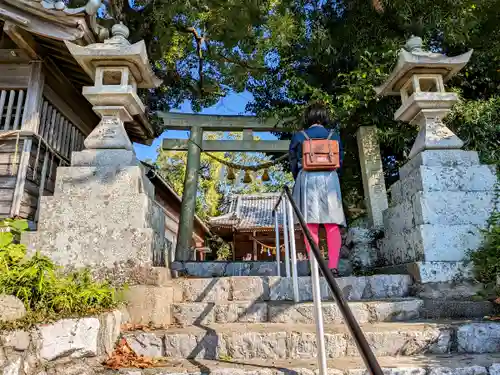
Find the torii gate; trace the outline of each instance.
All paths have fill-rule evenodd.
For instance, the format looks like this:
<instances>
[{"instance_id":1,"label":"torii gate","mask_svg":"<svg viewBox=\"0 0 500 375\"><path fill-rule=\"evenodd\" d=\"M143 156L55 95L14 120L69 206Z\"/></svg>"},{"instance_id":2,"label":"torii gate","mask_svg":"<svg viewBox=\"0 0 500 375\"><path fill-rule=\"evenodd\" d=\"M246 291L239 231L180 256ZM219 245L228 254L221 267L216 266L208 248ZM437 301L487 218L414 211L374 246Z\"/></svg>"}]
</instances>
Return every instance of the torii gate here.
<instances>
[{"instance_id":1,"label":"torii gate","mask_svg":"<svg viewBox=\"0 0 500 375\"><path fill-rule=\"evenodd\" d=\"M201 160L201 152L262 152L287 153L289 148L289 141L283 140L254 140L253 131L265 132L272 131L291 131L284 127L275 119L270 119L266 121L262 121L253 116L238 116L187 114L167 112L160 112L158 116L163 119L165 129L176 130L190 130L189 140L183 139L163 139L162 150L184 151L188 152L186 171L184 184L175 257L175 261L186 261L190 259L189 249L194 228L194 222L198 176ZM243 140L203 140L203 130L212 131L243 131Z\"/></svg>"}]
</instances>

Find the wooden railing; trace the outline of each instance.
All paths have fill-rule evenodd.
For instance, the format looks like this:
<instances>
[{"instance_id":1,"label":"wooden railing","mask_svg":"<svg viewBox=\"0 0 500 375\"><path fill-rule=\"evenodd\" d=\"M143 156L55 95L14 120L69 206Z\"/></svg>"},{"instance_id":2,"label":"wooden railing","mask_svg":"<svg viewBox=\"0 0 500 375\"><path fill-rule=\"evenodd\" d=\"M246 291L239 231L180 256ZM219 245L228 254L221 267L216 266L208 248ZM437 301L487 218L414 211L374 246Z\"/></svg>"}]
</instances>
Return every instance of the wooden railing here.
<instances>
[{"instance_id":1,"label":"wooden railing","mask_svg":"<svg viewBox=\"0 0 500 375\"><path fill-rule=\"evenodd\" d=\"M85 138L82 132L69 120L53 105L48 100L44 98L42 106L39 134L50 146L67 159L71 159L71 152L76 151L81 151L83 148L83 143Z\"/></svg>"},{"instance_id":2,"label":"wooden railing","mask_svg":"<svg viewBox=\"0 0 500 375\"><path fill-rule=\"evenodd\" d=\"M57 108L48 100L44 97L41 112L40 127L38 133L52 148L65 158L70 159L72 151L82 151L85 137L83 133ZM26 99L26 90L22 89L8 90L0 89L0 131L21 130L23 118Z\"/></svg>"},{"instance_id":3,"label":"wooden railing","mask_svg":"<svg viewBox=\"0 0 500 375\"><path fill-rule=\"evenodd\" d=\"M26 94L25 90L21 89L10 90L0 89L0 131L17 130L21 128L21 124L24 113L24 108L26 100Z\"/></svg>"}]
</instances>

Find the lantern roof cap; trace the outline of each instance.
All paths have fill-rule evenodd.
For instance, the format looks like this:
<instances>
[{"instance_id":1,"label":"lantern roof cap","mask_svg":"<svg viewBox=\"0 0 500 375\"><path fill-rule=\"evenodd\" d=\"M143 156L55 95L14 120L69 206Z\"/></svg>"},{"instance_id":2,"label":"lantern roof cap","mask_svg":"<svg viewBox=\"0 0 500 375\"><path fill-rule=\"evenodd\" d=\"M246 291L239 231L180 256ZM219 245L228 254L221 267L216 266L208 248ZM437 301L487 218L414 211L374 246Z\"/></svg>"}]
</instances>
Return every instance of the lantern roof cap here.
<instances>
[{"instance_id":1,"label":"lantern roof cap","mask_svg":"<svg viewBox=\"0 0 500 375\"><path fill-rule=\"evenodd\" d=\"M95 78L95 72L97 67L128 67L136 82L138 88L152 88L157 87L161 84L161 80L155 76L148 59L146 46L144 40L131 44L127 39L129 35L129 29L122 23L114 25L111 30L112 37L107 39L102 43L96 43L85 46L81 46L67 41L65 42L68 49L76 60L90 77Z\"/></svg>"},{"instance_id":2,"label":"lantern roof cap","mask_svg":"<svg viewBox=\"0 0 500 375\"><path fill-rule=\"evenodd\" d=\"M404 47L399 52L399 57L396 66L385 82L381 85L375 88L376 93L381 96L394 95L400 95L400 89L408 80L412 76L416 74L438 74L442 76L445 83L460 71L469 62L473 49L459 56L449 57L443 54L423 50L422 38L413 35L406 43Z\"/></svg>"}]
</instances>

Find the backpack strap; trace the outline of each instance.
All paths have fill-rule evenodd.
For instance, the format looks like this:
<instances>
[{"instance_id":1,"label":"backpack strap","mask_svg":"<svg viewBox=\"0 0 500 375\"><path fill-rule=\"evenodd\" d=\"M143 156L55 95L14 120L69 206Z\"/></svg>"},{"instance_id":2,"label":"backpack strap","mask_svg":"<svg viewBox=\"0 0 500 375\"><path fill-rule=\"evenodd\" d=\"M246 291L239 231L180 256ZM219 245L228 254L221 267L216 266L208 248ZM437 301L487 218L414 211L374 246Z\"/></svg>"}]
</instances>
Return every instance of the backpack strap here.
<instances>
[{"instance_id":1,"label":"backpack strap","mask_svg":"<svg viewBox=\"0 0 500 375\"><path fill-rule=\"evenodd\" d=\"M330 160L333 160L334 156L334 155L333 151L331 147L331 143L330 141L328 146L329 148L329 156ZM331 140L331 138L335 133L334 129L331 129L327 138L327 140Z\"/></svg>"},{"instance_id":2,"label":"backpack strap","mask_svg":"<svg viewBox=\"0 0 500 375\"><path fill-rule=\"evenodd\" d=\"M310 151L311 149L310 153L312 158L314 155L312 145L312 141L305 131L303 129L302 134L304 135L305 139L305 141L309 141L310 145Z\"/></svg>"}]
</instances>

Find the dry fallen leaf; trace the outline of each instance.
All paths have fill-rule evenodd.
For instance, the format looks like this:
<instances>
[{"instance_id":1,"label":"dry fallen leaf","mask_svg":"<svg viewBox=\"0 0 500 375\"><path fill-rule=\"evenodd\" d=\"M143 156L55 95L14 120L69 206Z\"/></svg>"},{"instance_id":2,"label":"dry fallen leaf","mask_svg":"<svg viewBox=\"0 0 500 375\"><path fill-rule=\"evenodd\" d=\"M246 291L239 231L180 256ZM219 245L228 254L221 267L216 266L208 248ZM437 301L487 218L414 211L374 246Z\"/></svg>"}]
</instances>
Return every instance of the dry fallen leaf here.
<instances>
[{"instance_id":1,"label":"dry fallen leaf","mask_svg":"<svg viewBox=\"0 0 500 375\"><path fill-rule=\"evenodd\" d=\"M143 369L147 368L158 367L164 365L167 359L154 359L149 357L141 356L137 355L129 345L125 338L121 338L118 342L114 351L110 357L105 361L103 365L108 368L115 370L122 368L136 368Z\"/></svg>"},{"instance_id":2,"label":"dry fallen leaf","mask_svg":"<svg viewBox=\"0 0 500 375\"><path fill-rule=\"evenodd\" d=\"M166 325L143 324L137 324L127 323L121 325L121 332L140 331L149 332L155 330L165 329L169 327Z\"/></svg>"}]
</instances>

